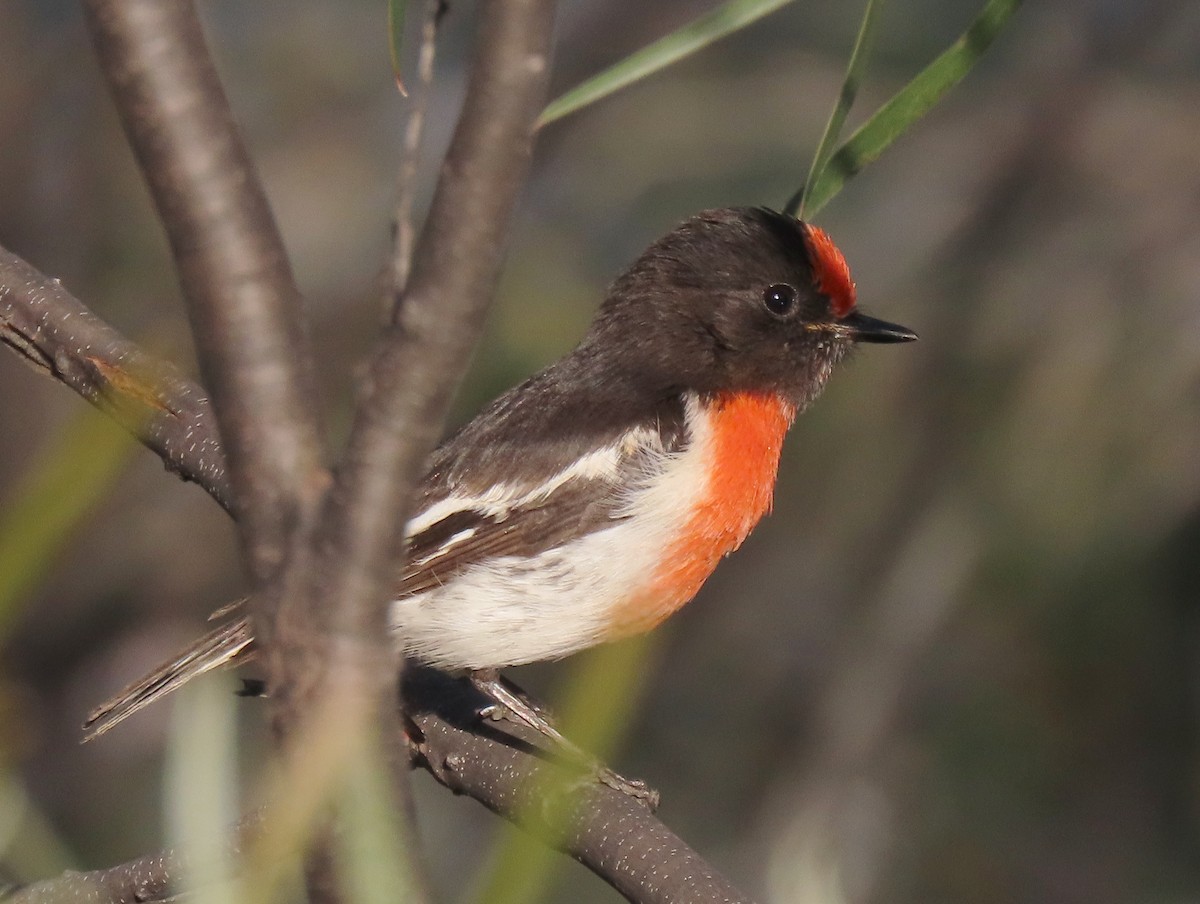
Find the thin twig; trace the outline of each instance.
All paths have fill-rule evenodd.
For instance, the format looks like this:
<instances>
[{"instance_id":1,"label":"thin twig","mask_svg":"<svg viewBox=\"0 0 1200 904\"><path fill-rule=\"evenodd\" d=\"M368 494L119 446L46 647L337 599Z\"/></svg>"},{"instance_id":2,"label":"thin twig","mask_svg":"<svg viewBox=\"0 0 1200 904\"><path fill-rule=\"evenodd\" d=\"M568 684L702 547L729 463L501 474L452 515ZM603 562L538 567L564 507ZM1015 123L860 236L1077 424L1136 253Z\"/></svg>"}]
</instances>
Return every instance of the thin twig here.
<instances>
[{"instance_id":1,"label":"thin twig","mask_svg":"<svg viewBox=\"0 0 1200 904\"><path fill-rule=\"evenodd\" d=\"M417 63L417 80L410 94L410 109L405 126L403 147L397 182L397 197L394 225L395 231L389 294L384 299L384 322L392 321L396 313L394 299L402 297L411 269L412 251L415 239L413 216L422 138L431 92L438 28L448 9L447 0L427 0Z\"/></svg>"}]
</instances>

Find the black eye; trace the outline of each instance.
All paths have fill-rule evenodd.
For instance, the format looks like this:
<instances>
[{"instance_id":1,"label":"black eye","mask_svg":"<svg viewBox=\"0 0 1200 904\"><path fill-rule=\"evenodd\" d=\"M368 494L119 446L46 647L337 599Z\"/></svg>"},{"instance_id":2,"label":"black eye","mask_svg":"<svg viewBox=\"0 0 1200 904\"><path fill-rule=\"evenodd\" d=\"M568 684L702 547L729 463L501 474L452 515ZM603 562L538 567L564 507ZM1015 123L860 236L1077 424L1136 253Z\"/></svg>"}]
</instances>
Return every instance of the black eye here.
<instances>
[{"instance_id":1,"label":"black eye","mask_svg":"<svg viewBox=\"0 0 1200 904\"><path fill-rule=\"evenodd\" d=\"M783 316L789 313L796 304L796 291L792 286L785 284L774 284L766 289L763 296L763 300L766 307L773 315Z\"/></svg>"}]
</instances>

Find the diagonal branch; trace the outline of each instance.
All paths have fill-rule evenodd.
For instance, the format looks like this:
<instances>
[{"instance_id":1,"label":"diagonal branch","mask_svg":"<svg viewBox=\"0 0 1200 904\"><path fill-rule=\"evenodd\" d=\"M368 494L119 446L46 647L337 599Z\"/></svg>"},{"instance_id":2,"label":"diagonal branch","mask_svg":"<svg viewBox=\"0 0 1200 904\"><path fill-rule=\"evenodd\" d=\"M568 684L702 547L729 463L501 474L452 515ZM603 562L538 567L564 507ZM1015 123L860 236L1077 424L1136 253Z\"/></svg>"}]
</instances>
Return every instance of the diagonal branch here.
<instances>
[{"instance_id":1,"label":"diagonal branch","mask_svg":"<svg viewBox=\"0 0 1200 904\"><path fill-rule=\"evenodd\" d=\"M88 872L68 871L57 877L20 887L0 899L5 904L143 904L147 902L165 902L174 895L172 885L177 885L183 864L177 856L170 852L159 852L108 868Z\"/></svg>"},{"instance_id":2,"label":"diagonal branch","mask_svg":"<svg viewBox=\"0 0 1200 904\"><path fill-rule=\"evenodd\" d=\"M168 470L203 487L226 511L232 511L232 498L222 449L209 403L202 388L180 376L175 369L147 354L91 312L62 286L7 250L0 248L0 340L23 356L36 369L57 378L124 427L161 458Z\"/></svg>"},{"instance_id":3,"label":"diagonal branch","mask_svg":"<svg viewBox=\"0 0 1200 904\"><path fill-rule=\"evenodd\" d=\"M244 553L257 587L261 587L283 562L292 532L323 487L319 431L309 349L299 295L264 192L243 144L209 54L191 0L85 0L88 23L104 74L168 236L187 303L203 378L211 393L226 451ZM260 640L269 640L273 620L256 617Z\"/></svg>"},{"instance_id":4,"label":"diagonal branch","mask_svg":"<svg viewBox=\"0 0 1200 904\"><path fill-rule=\"evenodd\" d=\"M501 743L479 732L477 714L481 702L465 682L454 682L444 674L428 668L409 667L405 688L406 710L422 735L415 745L420 762L439 782L457 793L465 793L581 863L631 901L652 904L686 901L695 904L736 904L750 900L636 800L561 765L547 761L509 743Z\"/></svg>"}]
</instances>

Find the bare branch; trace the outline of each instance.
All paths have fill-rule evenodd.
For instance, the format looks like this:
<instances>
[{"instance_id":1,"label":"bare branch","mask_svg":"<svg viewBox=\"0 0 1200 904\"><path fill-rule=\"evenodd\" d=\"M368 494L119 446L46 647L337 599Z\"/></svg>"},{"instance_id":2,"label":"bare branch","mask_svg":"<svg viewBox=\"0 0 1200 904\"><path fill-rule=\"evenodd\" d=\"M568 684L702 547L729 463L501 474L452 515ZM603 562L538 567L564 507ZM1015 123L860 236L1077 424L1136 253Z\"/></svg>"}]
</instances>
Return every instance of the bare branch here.
<instances>
[{"instance_id":1,"label":"bare branch","mask_svg":"<svg viewBox=\"0 0 1200 904\"><path fill-rule=\"evenodd\" d=\"M50 279L7 250L0 248L0 340L20 353L36 369L57 378L124 427L161 458L168 470L203 487L228 512L232 504L224 457L209 403L202 388L180 376L174 368L148 355L91 312L55 279Z\"/></svg>"},{"instance_id":2,"label":"bare branch","mask_svg":"<svg viewBox=\"0 0 1200 904\"><path fill-rule=\"evenodd\" d=\"M422 736L413 743L421 764L448 789L468 795L577 860L631 901L652 904L672 902L746 902L750 901L639 802L626 795L517 746L508 736L490 737L480 732L477 714L482 701L469 686L432 669L410 666L405 675L405 709Z\"/></svg>"},{"instance_id":3,"label":"bare branch","mask_svg":"<svg viewBox=\"0 0 1200 904\"><path fill-rule=\"evenodd\" d=\"M244 551L257 585L262 586L284 559L292 532L323 487L320 444L311 363L300 298L261 184L244 147L206 47L201 27L190 0L86 0L84 5L102 69L168 235L186 297L203 378L211 393L227 454ZM271 619L255 618L259 640L271 640Z\"/></svg>"},{"instance_id":4,"label":"bare branch","mask_svg":"<svg viewBox=\"0 0 1200 904\"><path fill-rule=\"evenodd\" d=\"M150 855L106 869L87 872L68 871L57 877L19 888L2 898L4 904L141 904L145 902L164 902L172 896L171 884L178 879L181 863L170 851Z\"/></svg>"},{"instance_id":5,"label":"bare branch","mask_svg":"<svg viewBox=\"0 0 1200 904\"><path fill-rule=\"evenodd\" d=\"M144 856L106 869L85 872L68 871L57 877L20 887L0 899L5 904L142 904L146 902L166 902L186 898L178 892L179 877L190 865L182 854L171 851L164 851ZM231 834L230 853L234 858L241 854L244 844L261 824L261 812L246 817Z\"/></svg>"},{"instance_id":6,"label":"bare branch","mask_svg":"<svg viewBox=\"0 0 1200 904\"><path fill-rule=\"evenodd\" d=\"M410 95L410 107L405 126L401 161L398 174L396 209L394 220L394 246L391 261L390 291L384 305L384 320L390 320L395 316L394 307L395 299L401 296L409 278L415 234L413 214L422 136L431 92L438 27L447 10L447 0L426 0L417 65L417 81Z\"/></svg>"},{"instance_id":7,"label":"bare branch","mask_svg":"<svg viewBox=\"0 0 1200 904\"><path fill-rule=\"evenodd\" d=\"M406 672L405 703L419 737L412 743L419 762L450 790L473 797L498 814L513 821L581 863L631 901L652 904L684 901L706 904L746 902L750 901L637 801L531 753L508 736L479 734L478 708L482 700L468 684L427 668L413 667ZM178 857L165 852L92 873L70 873L26 887L5 900L4 904L136 904L169 899L182 865ZM252 817L234 836L242 839L258 817Z\"/></svg>"}]
</instances>

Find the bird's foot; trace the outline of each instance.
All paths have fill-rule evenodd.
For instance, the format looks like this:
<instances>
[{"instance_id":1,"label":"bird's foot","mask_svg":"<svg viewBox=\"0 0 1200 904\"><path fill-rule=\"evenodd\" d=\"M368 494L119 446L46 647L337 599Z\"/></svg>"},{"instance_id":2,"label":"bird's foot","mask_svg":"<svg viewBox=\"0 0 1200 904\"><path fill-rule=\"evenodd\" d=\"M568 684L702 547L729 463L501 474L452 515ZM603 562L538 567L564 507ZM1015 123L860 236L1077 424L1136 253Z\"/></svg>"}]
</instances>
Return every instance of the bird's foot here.
<instances>
[{"instance_id":1,"label":"bird's foot","mask_svg":"<svg viewBox=\"0 0 1200 904\"><path fill-rule=\"evenodd\" d=\"M508 721L525 726L546 738L563 758L585 770L591 778L640 802L652 811L657 810L661 794L641 780L627 779L601 763L558 731L548 713L495 671L472 671L470 678L473 686L492 701L479 710L481 716L491 721Z\"/></svg>"}]
</instances>

